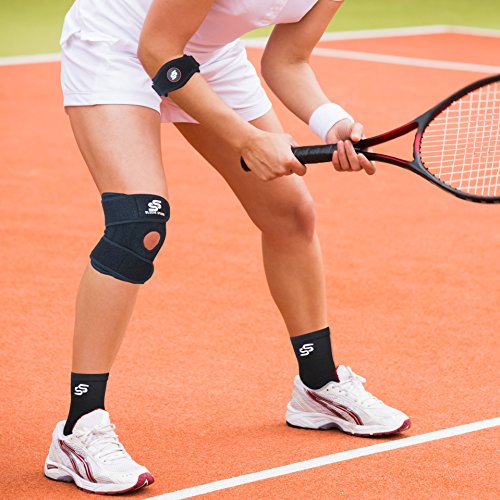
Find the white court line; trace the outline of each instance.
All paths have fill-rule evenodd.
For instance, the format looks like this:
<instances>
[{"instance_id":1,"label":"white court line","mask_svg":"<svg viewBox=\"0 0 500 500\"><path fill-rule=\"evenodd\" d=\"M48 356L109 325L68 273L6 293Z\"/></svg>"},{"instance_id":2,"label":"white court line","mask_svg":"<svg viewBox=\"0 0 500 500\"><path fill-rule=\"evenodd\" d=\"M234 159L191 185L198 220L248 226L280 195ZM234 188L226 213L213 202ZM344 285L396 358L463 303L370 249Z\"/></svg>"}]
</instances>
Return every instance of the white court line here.
<instances>
[{"instance_id":1,"label":"white court line","mask_svg":"<svg viewBox=\"0 0 500 500\"><path fill-rule=\"evenodd\" d=\"M50 53L48 54L27 55L19 56L12 56L0 57L0 66L10 66L43 63L60 61L61 57L61 53Z\"/></svg>"},{"instance_id":2,"label":"white court line","mask_svg":"<svg viewBox=\"0 0 500 500\"><path fill-rule=\"evenodd\" d=\"M460 26L436 25L430 25L428 26L419 26L392 28L346 31L342 31L330 33L325 33L322 38L323 41L338 40L347 40L391 37L404 36L412 36L453 33L489 37L500 37L500 30L488 29ZM60 53L50 53L48 54L28 55L0 57L0 66L20 65L50 62L55 62L60 60ZM267 42L268 37L257 37L243 40L247 47L263 48Z\"/></svg>"},{"instance_id":3,"label":"white court line","mask_svg":"<svg viewBox=\"0 0 500 500\"><path fill-rule=\"evenodd\" d=\"M341 59L365 61L372 62L439 69L474 72L491 74L500 73L500 66L494 66L469 63L426 59L375 53L324 48L318 47L314 49L314 55ZM0 58L0 66L8 66L52 62L56 62L60 60L60 53L53 53L51 54L46 54L22 56L13 56ZM251 39L246 45L253 48L261 48L260 44L254 44Z\"/></svg>"},{"instance_id":4,"label":"white court line","mask_svg":"<svg viewBox=\"0 0 500 500\"><path fill-rule=\"evenodd\" d=\"M488 37L500 37L500 30L470 27L464 26L440 25L430 25L426 26L404 27L354 31L332 32L325 33L322 38L323 41L336 40L346 40L370 38L384 38L389 37L412 36L439 34L457 34Z\"/></svg>"},{"instance_id":5,"label":"white court line","mask_svg":"<svg viewBox=\"0 0 500 500\"><path fill-rule=\"evenodd\" d=\"M383 443L346 451L274 468L209 483L164 494L150 498L150 500L180 500L255 482L315 468L384 452L456 436L476 431L495 427L500 425L500 417L458 426L410 437L390 441Z\"/></svg>"},{"instance_id":6,"label":"white court line","mask_svg":"<svg viewBox=\"0 0 500 500\"><path fill-rule=\"evenodd\" d=\"M322 36L321 41L367 39L396 37L407 36L418 36L438 34L458 34L476 36L500 38L500 30L479 28L462 26L440 25L429 25L425 26L418 26L360 30L348 31L330 32L326 33ZM250 47L263 48L267 42L268 37L256 37L252 38L244 39L245 45Z\"/></svg>"},{"instance_id":7,"label":"white court line","mask_svg":"<svg viewBox=\"0 0 500 500\"><path fill-rule=\"evenodd\" d=\"M470 63L438 60L409 57L375 53L324 48L316 47L313 52L313 55L333 58L363 61L409 66L460 71L464 71L493 74L500 73L500 66L494 66Z\"/></svg>"}]
</instances>

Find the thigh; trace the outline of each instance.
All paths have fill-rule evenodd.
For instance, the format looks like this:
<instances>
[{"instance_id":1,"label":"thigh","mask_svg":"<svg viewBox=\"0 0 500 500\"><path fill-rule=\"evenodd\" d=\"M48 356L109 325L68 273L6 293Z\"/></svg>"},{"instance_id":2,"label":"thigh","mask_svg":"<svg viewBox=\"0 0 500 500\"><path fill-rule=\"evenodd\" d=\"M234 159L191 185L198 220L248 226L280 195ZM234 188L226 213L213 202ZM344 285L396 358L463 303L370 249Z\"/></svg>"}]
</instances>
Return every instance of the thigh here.
<instances>
[{"instance_id":1,"label":"thigh","mask_svg":"<svg viewBox=\"0 0 500 500\"><path fill-rule=\"evenodd\" d=\"M93 178L100 192L115 192L129 194L140 193L161 195L167 198L168 193L161 155L160 128L160 117L159 113L147 107L131 105L97 105L93 106L71 106L66 108L76 140Z\"/></svg>"},{"instance_id":2,"label":"thigh","mask_svg":"<svg viewBox=\"0 0 500 500\"><path fill-rule=\"evenodd\" d=\"M285 221L290 218L286 215L300 211L303 206L305 211L309 211L312 201L310 194L302 178L296 175L287 176L268 182L261 181L251 173L244 172L240 165L238 154L222 141L220 137L207 127L199 124L183 123L176 123L177 128L190 143L223 177L232 189L255 224L262 230L275 229L275 220ZM263 116L251 121L253 125L263 130L274 132L283 132L282 126L272 109Z\"/></svg>"}]
</instances>

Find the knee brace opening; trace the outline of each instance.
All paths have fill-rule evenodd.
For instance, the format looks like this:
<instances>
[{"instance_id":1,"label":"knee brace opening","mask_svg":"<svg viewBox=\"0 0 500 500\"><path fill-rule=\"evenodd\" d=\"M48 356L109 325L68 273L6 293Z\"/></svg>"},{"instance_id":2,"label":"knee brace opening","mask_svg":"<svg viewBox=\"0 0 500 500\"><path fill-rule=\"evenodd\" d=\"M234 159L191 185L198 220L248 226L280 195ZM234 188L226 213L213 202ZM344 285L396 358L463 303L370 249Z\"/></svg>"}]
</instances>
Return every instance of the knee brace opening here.
<instances>
[{"instance_id":1,"label":"knee brace opening","mask_svg":"<svg viewBox=\"0 0 500 500\"><path fill-rule=\"evenodd\" d=\"M143 243L144 246L147 250L152 251L157 247L161 240L161 234L156 231L151 231L144 236Z\"/></svg>"},{"instance_id":2,"label":"knee brace opening","mask_svg":"<svg viewBox=\"0 0 500 500\"><path fill-rule=\"evenodd\" d=\"M91 264L97 271L127 282L141 284L148 280L154 272L153 262L164 242L166 235L166 223L170 216L170 208L168 202L160 196L145 194L128 195L116 193L103 193L102 198L106 229L104 235L91 253Z\"/></svg>"}]
</instances>

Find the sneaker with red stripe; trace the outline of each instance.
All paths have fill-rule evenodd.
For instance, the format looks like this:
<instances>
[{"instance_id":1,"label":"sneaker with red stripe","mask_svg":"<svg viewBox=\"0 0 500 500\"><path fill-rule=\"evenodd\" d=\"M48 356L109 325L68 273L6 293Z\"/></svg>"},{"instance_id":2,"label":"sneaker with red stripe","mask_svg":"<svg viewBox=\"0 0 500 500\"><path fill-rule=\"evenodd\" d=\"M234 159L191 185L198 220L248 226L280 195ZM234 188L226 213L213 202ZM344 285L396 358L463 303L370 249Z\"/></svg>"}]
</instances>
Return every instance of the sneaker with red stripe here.
<instances>
[{"instance_id":1,"label":"sneaker with red stripe","mask_svg":"<svg viewBox=\"0 0 500 500\"><path fill-rule=\"evenodd\" d=\"M325 430L335 428L347 433L358 436L378 436L394 434L407 430L411 425L409 417L402 412L387 405L365 390L363 384L367 381L353 372L351 368L340 365L337 369L339 382L330 382L320 389L314 390L310 389L303 384L299 376L295 378L294 389L291 400L287 407L286 420L287 424L293 427Z\"/></svg>"},{"instance_id":2,"label":"sneaker with red stripe","mask_svg":"<svg viewBox=\"0 0 500 500\"><path fill-rule=\"evenodd\" d=\"M52 443L45 464L44 473L49 479L66 482L73 482L83 490L100 494L121 494L136 490L153 483L155 479L146 468L136 463L125 450L114 431L115 427L110 421L108 412L98 409L80 418L75 425L72 435L64 436L63 431L65 422L61 421L57 424L52 436Z\"/></svg>"}]
</instances>

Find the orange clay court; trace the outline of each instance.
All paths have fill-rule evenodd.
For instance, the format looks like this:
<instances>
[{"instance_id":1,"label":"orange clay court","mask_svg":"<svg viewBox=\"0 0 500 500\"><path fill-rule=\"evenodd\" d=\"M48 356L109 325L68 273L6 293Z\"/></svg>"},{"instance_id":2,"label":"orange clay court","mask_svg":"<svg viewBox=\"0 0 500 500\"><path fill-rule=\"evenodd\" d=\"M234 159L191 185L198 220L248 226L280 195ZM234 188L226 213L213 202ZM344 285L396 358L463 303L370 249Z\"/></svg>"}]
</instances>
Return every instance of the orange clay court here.
<instances>
[{"instance_id":1,"label":"orange clay court","mask_svg":"<svg viewBox=\"0 0 500 500\"><path fill-rule=\"evenodd\" d=\"M184 142L172 126L162 128L172 211L168 244L157 260L157 276L145 287L110 379L108 402L128 451L155 474L156 483L130 497L178 499L201 493L210 499L445 499L499 499L497 458L499 414L497 382L499 358L498 335L500 295L500 207L461 201L408 172L381 163L376 176L337 173L327 165L311 166L306 178L316 201L328 282L335 358L368 377L367 389L411 416L414 425L406 434L390 439L354 438L341 433L289 429L283 418L297 366L283 324L270 298L261 266L259 235L216 173ZM0 495L2 499L89 499L73 486L44 479L43 465L54 423L66 416L74 295L89 252L102 228L99 198L75 145L61 102L58 63L0 66L0 117L1 301L0 416L1 420ZM483 77L499 62L500 38L492 35L439 34L323 42L321 48L462 63L464 68L449 69L385 62L316 56L313 63L327 92L366 125L368 135L383 132L408 121L466 84ZM308 129L275 102L284 125L302 145L316 142ZM312 468L299 465L297 471L265 479L270 469L328 456L338 457ZM467 424L477 426L452 437L439 433L434 440L418 444L418 436ZM219 488L178 491L231 478ZM405 140L390 146L392 154L405 155ZM381 452L363 456L370 446L381 447ZM254 47L249 54L257 62L261 50ZM241 475L261 472L247 481Z\"/></svg>"}]
</instances>

